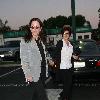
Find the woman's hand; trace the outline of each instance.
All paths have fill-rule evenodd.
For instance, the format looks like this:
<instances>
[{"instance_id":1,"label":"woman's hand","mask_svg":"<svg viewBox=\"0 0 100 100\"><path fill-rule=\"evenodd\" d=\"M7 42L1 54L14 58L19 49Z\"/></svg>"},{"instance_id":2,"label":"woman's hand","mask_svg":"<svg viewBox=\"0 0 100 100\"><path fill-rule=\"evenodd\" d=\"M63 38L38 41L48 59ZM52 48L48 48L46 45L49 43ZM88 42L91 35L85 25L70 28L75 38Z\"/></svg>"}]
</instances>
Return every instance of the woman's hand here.
<instances>
[{"instance_id":1,"label":"woman's hand","mask_svg":"<svg viewBox=\"0 0 100 100\"><path fill-rule=\"evenodd\" d=\"M26 82L32 82L33 80L34 79L30 76L29 76L27 77L26 78Z\"/></svg>"},{"instance_id":2,"label":"woman's hand","mask_svg":"<svg viewBox=\"0 0 100 100\"><path fill-rule=\"evenodd\" d=\"M79 58L79 56L77 55L72 55L72 57L76 60L80 59Z\"/></svg>"},{"instance_id":3,"label":"woman's hand","mask_svg":"<svg viewBox=\"0 0 100 100\"><path fill-rule=\"evenodd\" d=\"M53 60L49 60L49 62L48 62L50 66L54 66L54 61Z\"/></svg>"}]
</instances>

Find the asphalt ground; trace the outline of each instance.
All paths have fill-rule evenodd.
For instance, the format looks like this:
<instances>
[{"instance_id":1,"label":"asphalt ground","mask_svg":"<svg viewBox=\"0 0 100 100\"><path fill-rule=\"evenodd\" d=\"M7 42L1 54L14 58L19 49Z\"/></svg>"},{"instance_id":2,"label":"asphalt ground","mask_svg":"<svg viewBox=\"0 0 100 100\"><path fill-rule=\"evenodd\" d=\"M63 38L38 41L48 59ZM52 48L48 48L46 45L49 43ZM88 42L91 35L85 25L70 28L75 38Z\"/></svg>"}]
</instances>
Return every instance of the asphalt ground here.
<instances>
[{"instance_id":1,"label":"asphalt ground","mask_svg":"<svg viewBox=\"0 0 100 100\"><path fill-rule=\"evenodd\" d=\"M0 100L32 100L32 90L30 86L0 86ZM72 100L100 100L100 86L73 86L72 93ZM57 99L59 95L59 94L62 90L61 88L59 89L55 89L49 88L51 89L46 89L49 100L59 100Z\"/></svg>"},{"instance_id":2,"label":"asphalt ground","mask_svg":"<svg viewBox=\"0 0 100 100\"><path fill-rule=\"evenodd\" d=\"M18 70L8 75L6 75L2 77L0 77L0 100L32 100L32 89L26 82L25 84L24 75L21 69L19 70ZM100 84L95 82L93 83L73 83L72 94L72 100L100 100ZM62 90L62 84L58 86L56 86L53 82L51 78L50 82L49 80L46 86L46 89L49 100L59 100L57 99L59 95ZM12 68L8 68L4 69L0 68L0 75L4 74L9 71L10 71L15 68L10 67Z\"/></svg>"}]
</instances>

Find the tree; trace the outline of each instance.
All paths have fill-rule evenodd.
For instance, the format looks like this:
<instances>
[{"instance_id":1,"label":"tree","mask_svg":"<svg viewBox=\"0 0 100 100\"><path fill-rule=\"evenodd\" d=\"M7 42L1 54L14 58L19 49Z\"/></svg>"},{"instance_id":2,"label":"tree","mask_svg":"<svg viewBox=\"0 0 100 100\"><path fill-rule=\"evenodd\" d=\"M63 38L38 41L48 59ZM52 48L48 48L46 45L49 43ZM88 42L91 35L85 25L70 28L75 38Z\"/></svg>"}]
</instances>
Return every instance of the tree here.
<instances>
[{"instance_id":1,"label":"tree","mask_svg":"<svg viewBox=\"0 0 100 100\"><path fill-rule=\"evenodd\" d=\"M23 25L25 26L20 26L19 29L19 31L27 31L29 26L27 25Z\"/></svg>"},{"instance_id":2,"label":"tree","mask_svg":"<svg viewBox=\"0 0 100 100\"><path fill-rule=\"evenodd\" d=\"M2 26L4 27L0 28L0 32L2 33L6 32L11 31L11 28L8 26Z\"/></svg>"},{"instance_id":3,"label":"tree","mask_svg":"<svg viewBox=\"0 0 100 100\"><path fill-rule=\"evenodd\" d=\"M56 28L55 22L55 18L53 17L52 17L48 18L48 19L43 21L44 27L47 28Z\"/></svg>"},{"instance_id":4,"label":"tree","mask_svg":"<svg viewBox=\"0 0 100 100\"><path fill-rule=\"evenodd\" d=\"M4 25L1 19L0 20L0 27L1 29Z\"/></svg>"},{"instance_id":5,"label":"tree","mask_svg":"<svg viewBox=\"0 0 100 100\"><path fill-rule=\"evenodd\" d=\"M94 41L99 41L100 39L100 34L98 33L100 33L99 29L93 29L92 32L92 39L96 40Z\"/></svg>"},{"instance_id":6,"label":"tree","mask_svg":"<svg viewBox=\"0 0 100 100\"><path fill-rule=\"evenodd\" d=\"M62 16L60 15L55 18L56 26L56 27L61 28L65 25L67 24L67 17L66 16Z\"/></svg>"},{"instance_id":7,"label":"tree","mask_svg":"<svg viewBox=\"0 0 100 100\"><path fill-rule=\"evenodd\" d=\"M76 15L75 17L76 23L76 27L80 27L84 26L84 24L86 21L85 17L81 15ZM72 25L72 16L69 16L68 19L68 23L71 27ZM89 21L88 20L88 22L89 22Z\"/></svg>"},{"instance_id":8,"label":"tree","mask_svg":"<svg viewBox=\"0 0 100 100\"><path fill-rule=\"evenodd\" d=\"M63 26L63 25L67 24L67 17L59 15L60 16L52 17L48 18L48 19L43 21L44 27L47 28L62 28Z\"/></svg>"},{"instance_id":9,"label":"tree","mask_svg":"<svg viewBox=\"0 0 100 100\"><path fill-rule=\"evenodd\" d=\"M6 32L11 31L11 30L10 26L7 26L8 21L6 20L3 24L3 22L0 18L0 32L2 33Z\"/></svg>"},{"instance_id":10,"label":"tree","mask_svg":"<svg viewBox=\"0 0 100 100\"><path fill-rule=\"evenodd\" d=\"M47 28L62 28L64 24L65 25L69 25L72 26L72 16L69 16L68 18L65 16L58 15L60 16L52 17L48 18L48 19L43 21L44 27ZM87 22L90 27L91 27L91 25L89 21L86 21L85 16L81 15L77 15L75 16L76 22L76 27L83 27L85 22Z\"/></svg>"}]
</instances>

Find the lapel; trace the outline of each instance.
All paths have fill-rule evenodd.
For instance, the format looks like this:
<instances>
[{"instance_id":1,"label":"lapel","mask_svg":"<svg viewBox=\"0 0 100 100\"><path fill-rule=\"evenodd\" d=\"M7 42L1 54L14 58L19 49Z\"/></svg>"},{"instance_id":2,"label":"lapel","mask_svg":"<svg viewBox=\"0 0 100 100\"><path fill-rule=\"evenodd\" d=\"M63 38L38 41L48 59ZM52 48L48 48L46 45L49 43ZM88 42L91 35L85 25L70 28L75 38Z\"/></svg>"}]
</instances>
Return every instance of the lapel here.
<instances>
[{"instance_id":1,"label":"lapel","mask_svg":"<svg viewBox=\"0 0 100 100\"><path fill-rule=\"evenodd\" d=\"M57 49L60 53L63 46L63 41L61 39L57 44Z\"/></svg>"},{"instance_id":2,"label":"lapel","mask_svg":"<svg viewBox=\"0 0 100 100\"><path fill-rule=\"evenodd\" d=\"M44 50L45 58L46 56L46 50L45 46L42 41L41 42Z\"/></svg>"}]
</instances>

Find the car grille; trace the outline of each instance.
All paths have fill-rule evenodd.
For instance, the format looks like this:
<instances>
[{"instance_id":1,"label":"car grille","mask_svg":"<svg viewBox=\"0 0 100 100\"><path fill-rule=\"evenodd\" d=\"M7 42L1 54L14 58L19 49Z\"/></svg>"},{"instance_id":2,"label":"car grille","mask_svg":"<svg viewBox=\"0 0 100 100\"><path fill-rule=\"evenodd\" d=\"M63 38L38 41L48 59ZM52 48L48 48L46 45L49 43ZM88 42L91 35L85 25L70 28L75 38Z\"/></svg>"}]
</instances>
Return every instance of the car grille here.
<instances>
[{"instance_id":1,"label":"car grille","mask_svg":"<svg viewBox=\"0 0 100 100\"><path fill-rule=\"evenodd\" d=\"M0 55L8 53L8 51L0 51Z\"/></svg>"}]
</instances>

